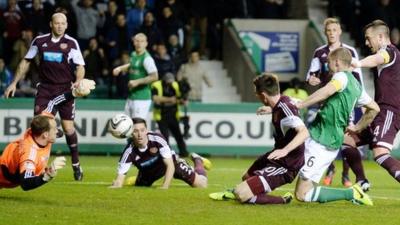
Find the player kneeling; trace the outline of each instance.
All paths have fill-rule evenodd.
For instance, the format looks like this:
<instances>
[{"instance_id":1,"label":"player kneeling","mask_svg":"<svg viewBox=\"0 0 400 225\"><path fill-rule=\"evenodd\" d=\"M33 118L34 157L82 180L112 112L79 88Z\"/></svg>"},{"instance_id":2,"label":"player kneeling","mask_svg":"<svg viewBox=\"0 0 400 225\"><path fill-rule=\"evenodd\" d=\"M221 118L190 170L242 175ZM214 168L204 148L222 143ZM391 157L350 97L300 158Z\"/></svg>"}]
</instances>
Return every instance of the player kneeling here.
<instances>
[{"instance_id":1,"label":"player kneeling","mask_svg":"<svg viewBox=\"0 0 400 225\"><path fill-rule=\"evenodd\" d=\"M272 122L274 127L275 147L272 151L260 156L251 166L242 178L243 182L237 185L235 189L222 192L210 193L209 198L216 200L236 199L243 203L260 204L285 204L290 202L294 196L289 192L283 196L273 196L268 194L276 188L293 181L304 163L304 142L309 135L308 131L301 119L300 119L298 111L293 102L289 97L280 95L278 76L271 74L263 74L254 79L253 83L256 95L260 101L264 106L259 108L257 113L264 112L267 108L272 114Z\"/></svg>"},{"instance_id":2,"label":"player kneeling","mask_svg":"<svg viewBox=\"0 0 400 225\"><path fill-rule=\"evenodd\" d=\"M120 158L118 168L118 173L116 178L110 188L119 188L123 186L125 177L132 164L138 168L138 173L133 185L138 186L150 186L156 181L162 177L165 177L161 189L168 189L173 178L182 180L193 187L203 188L207 187L208 181L205 169L211 169L211 162L207 159L200 156L198 154L192 153L191 157L194 163L194 169L183 159L182 159L172 151L165 139L159 134L147 130L146 121L140 118L132 118L134 126L133 131L132 140L125 148Z\"/></svg>"}]
</instances>

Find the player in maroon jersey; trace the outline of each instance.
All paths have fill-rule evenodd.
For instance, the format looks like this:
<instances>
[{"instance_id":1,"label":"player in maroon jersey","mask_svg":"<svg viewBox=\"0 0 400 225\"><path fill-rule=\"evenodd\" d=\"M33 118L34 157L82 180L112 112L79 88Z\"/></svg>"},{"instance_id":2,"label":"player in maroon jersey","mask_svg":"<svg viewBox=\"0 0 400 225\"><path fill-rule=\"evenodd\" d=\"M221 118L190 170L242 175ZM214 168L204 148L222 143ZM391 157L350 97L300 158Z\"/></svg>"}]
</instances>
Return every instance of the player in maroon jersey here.
<instances>
[{"instance_id":1,"label":"player in maroon jersey","mask_svg":"<svg viewBox=\"0 0 400 225\"><path fill-rule=\"evenodd\" d=\"M379 113L374 119L369 128L358 134L353 134L353 139L345 139L348 144L356 145L369 144L372 148L375 161L382 167L388 171L390 175L400 182L400 161L390 155L395 137L399 130L400 126L400 52L391 42L389 29L386 23L380 20L376 20L365 26L364 31L366 44L371 50L373 54L359 61L355 60L351 64L357 68L362 67L373 68L374 72L375 100L381 109Z\"/></svg>"},{"instance_id":2,"label":"player in maroon jersey","mask_svg":"<svg viewBox=\"0 0 400 225\"><path fill-rule=\"evenodd\" d=\"M133 137L131 142L126 146L119 161L118 171L117 176L110 188L119 188L123 186L124 179L132 164L139 169L134 186L150 186L156 181L162 177L165 177L161 189L168 189L173 178L182 180L193 187L198 187L202 188L207 187L207 178L205 169L209 169L211 166L211 162L207 159L200 156L192 152L191 157L195 166L194 170L191 166L190 167L184 159L180 159L171 149L165 139L159 134L147 130L146 122L144 119L136 117L132 119L134 124Z\"/></svg>"},{"instance_id":3,"label":"player in maroon jersey","mask_svg":"<svg viewBox=\"0 0 400 225\"><path fill-rule=\"evenodd\" d=\"M49 101L61 94L70 91L72 87L76 87L79 81L84 78L85 71L84 66L85 64L78 44L76 40L65 33L67 26L67 19L65 15L61 13L56 13L52 15L50 25L51 29L51 33L38 36L32 41L30 48L25 57L20 63L17 69L14 80L6 90L4 95L7 98L14 95L18 81L22 79L25 75L33 58L38 55L40 60L39 69L40 73L39 78L39 84L37 88L37 93L35 99L34 114L36 115L43 111L47 106ZM77 136L74 126L75 108L75 103L73 99L57 106L57 110L61 118L61 122L71 154L73 171L75 180L82 180L83 174L79 161L78 143Z\"/></svg>"},{"instance_id":4,"label":"player in maroon jersey","mask_svg":"<svg viewBox=\"0 0 400 225\"><path fill-rule=\"evenodd\" d=\"M298 110L289 97L280 95L279 82L276 75L266 73L261 75L254 79L253 83L255 88L255 93L259 100L266 106L272 108L272 120L274 131L275 146L273 150L259 157L249 168L242 178L243 182L237 185L234 190L221 192L211 193L209 197L216 200L236 199L243 203L260 204L285 204L290 202L293 197L292 193L286 193L283 197L270 195L269 193L278 187L293 181L304 163L304 142L309 135L307 128L299 116ZM261 107L258 111L263 111Z\"/></svg>"}]
</instances>

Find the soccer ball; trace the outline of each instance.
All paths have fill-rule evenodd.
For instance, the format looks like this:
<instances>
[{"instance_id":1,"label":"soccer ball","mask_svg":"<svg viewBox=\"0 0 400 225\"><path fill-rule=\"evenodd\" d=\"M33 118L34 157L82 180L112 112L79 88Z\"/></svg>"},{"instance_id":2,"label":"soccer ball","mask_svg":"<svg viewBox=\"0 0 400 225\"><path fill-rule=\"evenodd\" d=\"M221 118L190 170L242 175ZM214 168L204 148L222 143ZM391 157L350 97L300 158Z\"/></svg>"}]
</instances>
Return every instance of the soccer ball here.
<instances>
[{"instance_id":1,"label":"soccer ball","mask_svg":"<svg viewBox=\"0 0 400 225\"><path fill-rule=\"evenodd\" d=\"M109 131L114 137L119 138L126 138L131 136L133 132L133 123L132 119L128 116L124 114L117 114L109 121L109 125L108 129Z\"/></svg>"}]
</instances>

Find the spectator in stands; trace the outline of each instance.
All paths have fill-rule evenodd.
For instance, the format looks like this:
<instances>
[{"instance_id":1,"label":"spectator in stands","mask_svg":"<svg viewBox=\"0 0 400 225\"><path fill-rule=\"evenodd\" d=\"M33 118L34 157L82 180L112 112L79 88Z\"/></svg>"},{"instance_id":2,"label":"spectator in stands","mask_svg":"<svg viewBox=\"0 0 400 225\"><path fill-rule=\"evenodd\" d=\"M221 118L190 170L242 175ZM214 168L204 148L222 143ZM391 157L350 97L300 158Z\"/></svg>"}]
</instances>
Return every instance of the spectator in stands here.
<instances>
[{"instance_id":1,"label":"spectator in stands","mask_svg":"<svg viewBox=\"0 0 400 225\"><path fill-rule=\"evenodd\" d=\"M21 37L22 30L25 22L24 17L22 13L17 5L17 1L15 0L9 0L8 3L8 7L6 11L5 11L0 19L4 24L4 31L2 35L3 35L4 39L4 56L8 56L4 58L4 59L7 65L10 61L10 57L8 57L12 55L12 49L14 44L17 39Z\"/></svg>"},{"instance_id":2,"label":"spectator in stands","mask_svg":"<svg viewBox=\"0 0 400 225\"><path fill-rule=\"evenodd\" d=\"M179 43L183 46L184 38L183 24L173 13L173 12L169 6L167 6L163 8L162 12L162 16L158 22L158 27L162 30L163 38L164 43L167 43L170 35L177 35L179 39Z\"/></svg>"},{"instance_id":3,"label":"spectator in stands","mask_svg":"<svg viewBox=\"0 0 400 225\"><path fill-rule=\"evenodd\" d=\"M6 88L11 84L13 77L13 75L10 70L6 67L5 62L3 58L0 58L0 92L1 96L0 97L3 97L3 94Z\"/></svg>"},{"instance_id":4,"label":"spectator in stands","mask_svg":"<svg viewBox=\"0 0 400 225\"><path fill-rule=\"evenodd\" d=\"M186 55L182 47L179 43L178 38L176 35L172 35L168 38L167 49L169 55L170 55L176 69L180 68L181 66L187 59Z\"/></svg>"},{"instance_id":5,"label":"spectator in stands","mask_svg":"<svg viewBox=\"0 0 400 225\"><path fill-rule=\"evenodd\" d=\"M148 11L146 7L146 0L137 0L135 4L135 7L127 11L126 18L128 30L128 35L130 38L134 36L138 31L141 25L143 24L144 18L145 13Z\"/></svg>"},{"instance_id":6,"label":"spectator in stands","mask_svg":"<svg viewBox=\"0 0 400 225\"><path fill-rule=\"evenodd\" d=\"M129 75L128 71L121 71L120 75L116 77L113 76L113 79L115 79L115 82L113 82L116 86L116 95L115 97L119 99L126 99L128 96L128 92L129 92L127 84L129 81ZM114 62L113 67L117 67L115 66L126 64L130 62L130 56L128 51L124 51L120 54L122 55Z\"/></svg>"},{"instance_id":7,"label":"spectator in stands","mask_svg":"<svg viewBox=\"0 0 400 225\"><path fill-rule=\"evenodd\" d=\"M167 50L165 44L161 43L162 44L157 45L155 55L154 53L154 58L157 68L158 68L159 80L162 80L163 76L167 73L171 73L176 74L176 69L174 64L170 56L167 52Z\"/></svg>"},{"instance_id":8,"label":"spectator in stands","mask_svg":"<svg viewBox=\"0 0 400 225\"><path fill-rule=\"evenodd\" d=\"M29 8L27 8L25 13L27 26L28 27L32 29L33 33L39 35L44 34L50 32L49 25L48 27L48 22L50 19L51 13L49 12L53 11L53 7L49 4L46 4L42 3L42 0L32 0L32 2Z\"/></svg>"},{"instance_id":9,"label":"spectator in stands","mask_svg":"<svg viewBox=\"0 0 400 225\"><path fill-rule=\"evenodd\" d=\"M196 0L188 0L188 9L189 17L185 42L185 48L187 53L190 53L192 50L192 46L194 31L197 30L195 26L198 26L199 36L200 36L199 45L199 50L200 56L204 56L206 48L207 42L207 35L208 19L207 21L208 12L209 0L200 1Z\"/></svg>"},{"instance_id":10,"label":"spectator in stands","mask_svg":"<svg viewBox=\"0 0 400 225\"><path fill-rule=\"evenodd\" d=\"M187 79L191 87L191 89L189 93L189 100L194 101L201 101L202 97L202 85L203 81L204 81L208 87L211 87L212 85L209 79L206 71L202 66L200 63L200 56L198 51L195 50L191 52L189 62L185 64L182 65L178 72L177 77L178 82L182 79Z\"/></svg>"},{"instance_id":11,"label":"spectator in stands","mask_svg":"<svg viewBox=\"0 0 400 225\"><path fill-rule=\"evenodd\" d=\"M140 33L144 33L148 38L148 49L152 54L156 49L157 45L163 42L163 37L161 31L155 22L155 20L154 16L152 12L148 11L145 15L144 17L144 21L139 30Z\"/></svg>"},{"instance_id":12,"label":"spectator in stands","mask_svg":"<svg viewBox=\"0 0 400 225\"><path fill-rule=\"evenodd\" d=\"M122 53L124 51L129 49L130 41L129 42L130 39L128 33L128 29L126 23L125 15L123 14L118 14L116 17L116 26L109 28L111 29L107 32L106 39L106 43L108 51L107 56L108 59L113 63Z\"/></svg>"},{"instance_id":13,"label":"spectator in stands","mask_svg":"<svg viewBox=\"0 0 400 225\"><path fill-rule=\"evenodd\" d=\"M116 25L117 15L122 12L120 12L121 10L119 9L117 4L115 0L110 0L108 3L107 11L105 13L105 20L104 25L102 29L101 34L104 37L106 37L108 32L110 32Z\"/></svg>"},{"instance_id":14,"label":"spectator in stands","mask_svg":"<svg viewBox=\"0 0 400 225\"><path fill-rule=\"evenodd\" d=\"M167 6L170 7L174 15L185 23L187 19L187 14L185 11L184 6L180 0L158 0L160 1L156 1L155 12L155 14L158 21L161 17L163 8Z\"/></svg>"},{"instance_id":15,"label":"spectator in stands","mask_svg":"<svg viewBox=\"0 0 400 225\"><path fill-rule=\"evenodd\" d=\"M21 33L21 37L17 40L16 41L13 46L13 53L10 58L11 58L11 61L9 65L11 70L12 70L14 74L16 70L19 63L24 57L28 51L29 48L32 40L33 40L33 33L31 29L24 29Z\"/></svg>"},{"instance_id":16,"label":"spectator in stands","mask_svg":"<svg viewBox=\"0 0 400 225\"><path fill-rule=\"evenodd\" d=\"M157 123L161 133L169 144L169 133L171 132L174 137L178 147L179 151L179 156L184 157L188 156L188 153L184 139L179 126L180 114L179 106L181 103L181 94L178 83L175 80L175 76L171 73L166 73L161 79L151 84L152 89L153 111L153 118Z\"/></svg>"},{"instance_id":17,"label":"spectator in stands","mask_svg":"<svg viewBox=\"0 0 400 225\"><path fill-rule=\"evenodd\" d=\"M99 47L98 41L96 37L92 37L89 41L89 45L88 49L84 50L83 55L85 62L86 66L85 67L86 73L85 77L88 79L95 80L96 84L101 85L105 83L107 79L108 71L108 62L105 56L105 54L103 48Z\"/></svg>"},{"instance_id":18,"label":"spectator in stands","mask_svg":"<svg viewBox=\"0 0 400 225\"><path fill-rule=\"evenodd\" d=\"M77 39L81 48L82 49L86 49L88 45L90 38L96 36L97 32L97 28L103 26L105 21L104 12L100 12L93 8L93 0L81 0L81 5L78 4L78 0L72 0L72 6L74 11L77 19Z\"/></svg>"}]
</instances>

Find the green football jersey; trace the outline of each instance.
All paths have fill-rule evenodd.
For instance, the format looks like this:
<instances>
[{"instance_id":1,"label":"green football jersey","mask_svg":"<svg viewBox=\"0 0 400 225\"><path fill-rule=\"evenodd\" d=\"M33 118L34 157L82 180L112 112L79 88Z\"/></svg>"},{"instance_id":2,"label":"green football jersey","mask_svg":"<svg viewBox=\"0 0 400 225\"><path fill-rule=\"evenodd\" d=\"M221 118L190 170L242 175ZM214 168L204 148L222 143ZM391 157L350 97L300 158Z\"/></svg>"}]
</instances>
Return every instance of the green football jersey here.
<instances>
[{"instance_id":1,"label":"green football jersey","mask_svg":"<svg viewBox=\"0 0 400 225\"><path fill-rule=\"evenodd\" d=\"M147 51L140 55L137 55L135 51L131 53L130 59L129 76L129 80L134 80L146 77L148 74L144 66L144 62L147 57L151 57L149 53ZM134 88L129 90L129 93L128 98L134 100L147 100L151 99L151 89L150 84L146 84L144 85L140 85Z\"/></svg>"},{"instance_id":2,"label":"green football jersey","mask_svg":"<svg viewBox=\"0 0 400 225\"><path fill-rule=\"evenodd\" d=\"M319 143L327 147L335 150L339 149L343 142L345 128L348 126L349 118L362 92L362 88L351 72L340 72L335 74L332 79L340 80L340 76L347 76L347 84L341 91L337 92L325 100L310 128L310 134L313 139Z\"/></svg>"}]
</instances>

